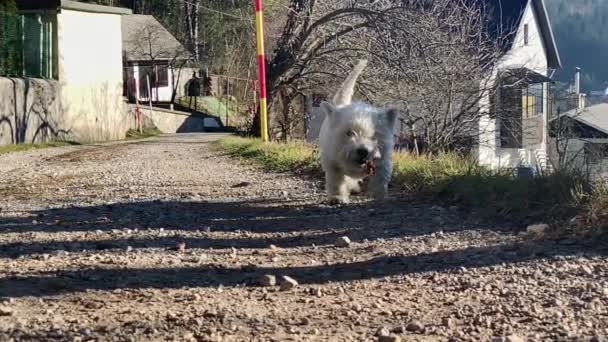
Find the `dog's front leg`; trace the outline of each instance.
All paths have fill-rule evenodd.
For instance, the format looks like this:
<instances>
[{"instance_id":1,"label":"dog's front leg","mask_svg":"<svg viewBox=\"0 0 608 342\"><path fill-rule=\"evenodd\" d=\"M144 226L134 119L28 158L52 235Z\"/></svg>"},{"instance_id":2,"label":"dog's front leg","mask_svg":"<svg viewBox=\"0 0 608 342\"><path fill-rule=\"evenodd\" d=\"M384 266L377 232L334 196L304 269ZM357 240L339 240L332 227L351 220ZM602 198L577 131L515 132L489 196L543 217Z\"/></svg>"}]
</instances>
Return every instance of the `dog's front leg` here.
<instances>
[{"instance_id":1,"label":"dog's front leg","mask_svg":"<svg viewBox=\"0 0 608 342\"><path fill-rule=\"evenodd\" d=\"M326 190L328 198L329 203L332 204L349 203L349 188L344 174L335 168L328 168L325 173L326 175Z\"/></svg>"},{"instance_id":2,"label":"dog's front leg","mask_svg":"<svg viewBox=\"0 0 608 342\"><path fill-rule=\"evenodd\" d=\"M391 179L392 173L392 163L391 156L387 156L389 157L384 157L378 161L379 163L377 167L376 172L373 176L370 177L369 184L369 191L371 195L374 200L385 200L388 196L388 185Z\"/></svg>"}]
</instances>

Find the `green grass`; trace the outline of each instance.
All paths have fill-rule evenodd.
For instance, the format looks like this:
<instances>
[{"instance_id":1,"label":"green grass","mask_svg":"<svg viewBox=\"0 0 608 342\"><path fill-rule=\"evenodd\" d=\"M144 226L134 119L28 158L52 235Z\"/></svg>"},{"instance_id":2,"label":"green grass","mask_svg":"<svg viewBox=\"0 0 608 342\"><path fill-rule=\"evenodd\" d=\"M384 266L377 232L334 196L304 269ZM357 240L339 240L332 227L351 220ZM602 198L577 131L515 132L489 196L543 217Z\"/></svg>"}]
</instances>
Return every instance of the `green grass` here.
<instances>
[{"instance_id":1,"label":"green grass","mask_svg":"<svg viewBox=\"0 0 608 342\"><path fill-rule=\"evenodd\" d=\"M296 172L307 172L311 173L320 172L320 165L318 159L318 153L312 145L306 144L301 142L281 143L269 143L265 144L261 140L236 137L228 137L215 142L216 146L226 151L233 156L253 160L266 169L270 171L285 172L295 171Z\"/></svg>"},{"instance_id":2,"label":"green grass","mask_svg":"<svg viewBox=\"0 0 608 342\"><path fill-rule=\"evenodd\" d=\"M44 143L28 143L18 144L0 145L0 155L9 153L20 152L36 149L40 149L76 145L83 145L77 142L71 141L63 141L59 140L57 141L52 141ZM136 130L132 129L128 131L126 135L126 139L129 140L141 139L160 135L162 132L156 128L145 128L141 134Z\"/></svg>"},{"instance_id":3,"label":"green grass","mask_svg":"<svg viewBox=\"0 0 608 342\"><path fill-rule=\"evenodd\" d=\"M35 149L39 149L57 147L67 146L74 145L79 145L79 143L68 141L53 141L45 143L30 143L18 144L0 145L0 155L10 153L26 151Z\"/></svg>"},{"instance_id":4,"label":"green grass","mask_svg":"<svg viewBox=\"0 0 608 342\"><path fill-rule=\"evenodd\" d=\"M402 153L395 153L394 160L393 186L404 194L423 199L437 201L447 205L455 205L488 217L499 217L518 221L555 220L570 218L583 208L589 199L597 195L582 177L574 174L558 172L550 175L531 178L517 178L505 172L493 172L479 165L472 159L455 154L444 154L436 156L418 156ZM311 145L299 142L263 144L260 140L237 137L229 137L218 141L216 145L233 156L252 160L268 170L283 172L289 171L321 173L317 150Z\"/></svg>"},{"instance_id":5,"label":"green grass","mask_svg":"<svg viewBox=\"0 0 608 342\"><path fill-rule=\"evenodd\" d=\"M225 119L227 113L230 119L231 118L240 116L242 109L238 108L243 104L239 104L231 98L226 96L222 97L206 96L202 97L197 97L196 106L196 110ZM190 103L190 97L182 97L178 102L187 107ZM194 106L194 99L193 97L191 105Z\"/></svg>"},{"instance_id":6,"label":"green grass","mask_svg":"<svg viewBox=\"0 0 608 342\"><path fill-rule=\"evenodd\" d=\"M126 140L142 139L157 136L163 133L157 128L155 127L153 128L147 128L143 129L141 133L138 130L134 129L130 129L126 134Z\"/></svg>"}]
</instances>

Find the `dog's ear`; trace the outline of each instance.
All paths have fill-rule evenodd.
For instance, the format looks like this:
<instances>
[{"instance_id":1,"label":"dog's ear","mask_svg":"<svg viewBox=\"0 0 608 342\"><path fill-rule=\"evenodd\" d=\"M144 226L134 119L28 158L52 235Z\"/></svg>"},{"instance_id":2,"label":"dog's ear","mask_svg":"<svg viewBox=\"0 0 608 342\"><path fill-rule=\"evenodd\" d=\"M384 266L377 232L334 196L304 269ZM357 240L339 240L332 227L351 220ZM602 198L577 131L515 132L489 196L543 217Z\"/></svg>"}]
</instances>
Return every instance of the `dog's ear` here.
<instances>
[{"instance_id":1,"label":"dog's ear","mask_svg":"<svg viewBox=\"0 0 608 342\"><path fill-rule=\"evenodd\" d=\"M323 101L320 105L321 108L327 117L332 117L336 110L335 106L332 104L326 101Z\"/></svg>"},{"instance_id":2,"label":"dog's ear","mask_svg":"<svg viewBox=\"0 0 608 342\"><path fill-rule=\"evenodd\" d=\"M393 108L388 108L385 113L386 119L390 126L394 126L394 125L399 114L399 112L397 109Z\"/></svg>"}]
</instances>

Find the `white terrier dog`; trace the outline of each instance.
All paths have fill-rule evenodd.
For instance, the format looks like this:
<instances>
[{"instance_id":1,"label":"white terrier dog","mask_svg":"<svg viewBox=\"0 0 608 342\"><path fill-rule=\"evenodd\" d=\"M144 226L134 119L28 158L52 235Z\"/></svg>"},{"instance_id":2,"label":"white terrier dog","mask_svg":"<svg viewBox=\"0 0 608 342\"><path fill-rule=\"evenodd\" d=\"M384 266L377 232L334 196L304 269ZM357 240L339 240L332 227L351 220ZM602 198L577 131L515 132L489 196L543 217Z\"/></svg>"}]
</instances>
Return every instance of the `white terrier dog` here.
<instances>
[{"instance_id":1,"label":"white terrier dog","mask_svg":"<svg viewBox=\"0 0 608 342\"><path fill-rule=\"evenodd\" d=\"M394 146L393 130L398 112L393 109L381 109L362 102L351 103L356 81L367 64L367 60L361 60L344 82L334 97L332 103L322 102L321 107L326 116L322 125L319 137L322 167L325 173L326 181L326 190L329 202L333 204L348 203L350 195L360 191L363 180L369 177L369 190L373 198L378 200L386 198L388 194L388 186L392 173L392 153Z\"/></svg>"}]
</instances>

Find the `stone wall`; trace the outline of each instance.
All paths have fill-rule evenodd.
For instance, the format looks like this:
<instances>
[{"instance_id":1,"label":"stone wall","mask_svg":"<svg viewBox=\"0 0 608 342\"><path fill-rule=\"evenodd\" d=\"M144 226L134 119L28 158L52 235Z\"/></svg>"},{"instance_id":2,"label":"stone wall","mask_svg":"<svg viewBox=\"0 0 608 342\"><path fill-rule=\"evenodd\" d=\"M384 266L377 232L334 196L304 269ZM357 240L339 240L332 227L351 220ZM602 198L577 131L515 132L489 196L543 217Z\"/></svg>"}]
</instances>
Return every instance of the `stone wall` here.
<instances>
[{"instance_id":1,"label":"stone wall","mask_svg":"<svg viewBox=\"0 0 608 342\"><path fill-rule=\"evenodd\" d=\"M69 123L64 121L63 108L61 101L59 82L37 79L7 78L0 78L0 145L7 144L42 142L65 138L70 135L72 128Z\"/></svg>"}]
</instances>

